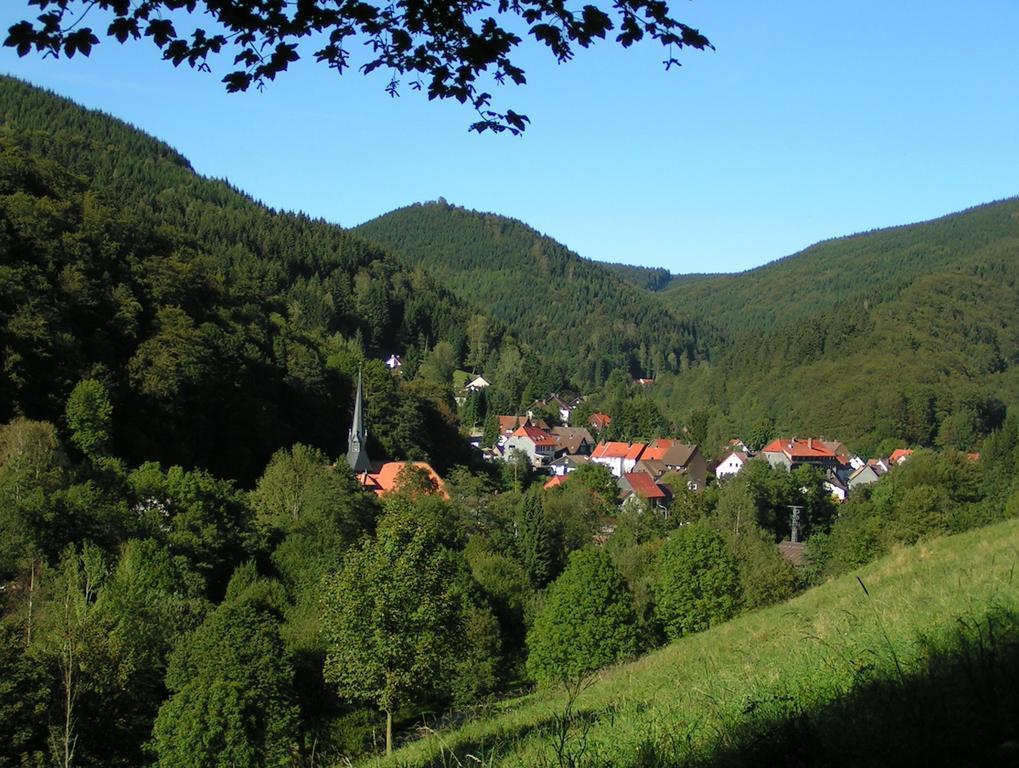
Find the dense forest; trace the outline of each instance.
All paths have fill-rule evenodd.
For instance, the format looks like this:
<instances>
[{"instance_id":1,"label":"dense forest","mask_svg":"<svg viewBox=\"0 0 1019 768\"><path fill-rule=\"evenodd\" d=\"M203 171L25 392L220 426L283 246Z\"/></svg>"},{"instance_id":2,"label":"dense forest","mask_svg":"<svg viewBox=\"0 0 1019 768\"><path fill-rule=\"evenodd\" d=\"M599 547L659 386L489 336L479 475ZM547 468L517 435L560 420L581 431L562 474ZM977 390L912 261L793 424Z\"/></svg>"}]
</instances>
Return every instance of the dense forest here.
<instances>
[{"instance_id":1,"label":"dense forest","mask_svg":"<svg viewBox=\"0 0 1019 768\"><path fill-rule=\"evenodd\" d=\"M622 369L635 376L680 371L705 356L705 329L687 313L669 310L609 268L583 258L515 219L470 211L441 201L402 208L357 227L357 233L424 267L463 299L485 308L556 363L583 389L602 384L613 369Z\"/></svg>"},{"instance_id":2,"label":"dense forest","mask_svg":"<svg viewBox=\"0 0 1019 768\"><path fill-rule=\"evenodd\" d=\"M899 444L971 449L1002 420L1006 406L1016 405L1019 380L1019 201L1009 199L929 222L829 241L764 267L741 274L678 279L658 296L717 327L729 341L724 349L711 348L711 364L696 367L683 377L662 376L654 396L665 411L710 419L715 441L733 433L745 433L767 421L780 433L811 431L838 437L864 451L877 453Z\"/></svg>"},{"instance_id":3,"label":"dense forest","mask_svg":"<svg viewBox=\"0 0 1019 768\"><path fill-rule=\"evenodd\" d=\"M1014 320L1019 314L1019 203L1014 200L980 207L935 221L830 241L763 267L736 275L691 275L667 277L660 270L590 262L514 220L437 203L406 207L363 225L359 231L433 270L462 299L484 305L557 361L594 395L592 401L615 418L629 401L649 398L659 406L662 421L716 451L733 435L822 434L843 440L861 452L886 452L900 444L971 449L998 424L1019 390L1019 327ZM654 377L655 386L624 393L614 371L628 377ZM686 353L676 353L676 343L685 344Z\"/></svg>"},{"instance_id":4,"label":"dense forest","mask_svg":"<svg viewBox=\"0 0 1019 768\"><path fill-rule=\"evenodd\" d=\"M60 423L64 402L79 379L97 379L107 387L118 415L112 438L118 454L135 463L149 460L203 467L249 484L275 450L301 439L335 456L345 442L352 399L351 382L359 366L366 367L374 456L430 459L441 469L463 459L451 395L443 388L395 383L378 362L394 352L404 356L410 374L435 350L454 367L473 356L496 368L502 359L516 377L502 377L503 397L513 406L528 395L527 384L543 389L563 386L554 369L508 334L505 327L455 297L428 275L334 225L264 208L222 182L200 178L174 150L122 123L11 79L0 83L0 206L3 212L0 276L0 347L5 352L0 388L0 422L17 415Z\"/></svg>"}]
</instances>

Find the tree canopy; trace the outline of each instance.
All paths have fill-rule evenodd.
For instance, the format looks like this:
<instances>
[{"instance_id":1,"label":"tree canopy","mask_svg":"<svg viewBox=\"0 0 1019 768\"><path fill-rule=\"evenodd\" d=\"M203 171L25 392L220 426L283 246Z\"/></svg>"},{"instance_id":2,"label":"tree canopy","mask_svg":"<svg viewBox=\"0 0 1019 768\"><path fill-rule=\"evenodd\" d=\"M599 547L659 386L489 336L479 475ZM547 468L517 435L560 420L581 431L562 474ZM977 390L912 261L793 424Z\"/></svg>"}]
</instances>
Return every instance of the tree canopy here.
<instances>
[{"instance_id":1,"label":"tree canopy","mask_svg":"<svg viewBox=\"0 0 1019 768\"><path fill-rule=\"evenodd\" d=\"M301 57L302 42L310 41L315 59L342 74L355 65L365 76L378 68L391 74L385 91L395 96L403 82L435 99L453 99L472 106L479 115L471 130L522 133L529 119L511 109L494 110L488 82L522 84L527 81L514 50L527 39L547 49L560 64L573 58L575 47L586 48L616 30L614 41L626 48L647 37L666 48L665 68L680 64L674 54L683 47L708 48L711 43L695 29L673 18L668 3L661 0L616 0L571 10L556 0L426 2L406 0L379 6L358 0L340 3L323 0L229 0L28 0L28 6L40 6L42 13L34 20L23 20L10 27L5 43L24 57L34 50L50 57L88 55L101 40L96 31L120 42L149 38L162 52L163 60L207 71L216 55L233 54L233 69L222 78L230 93L265 86ZM104 32L84 23L87 19L107 24Z\"/></svg>"}]
</instances>

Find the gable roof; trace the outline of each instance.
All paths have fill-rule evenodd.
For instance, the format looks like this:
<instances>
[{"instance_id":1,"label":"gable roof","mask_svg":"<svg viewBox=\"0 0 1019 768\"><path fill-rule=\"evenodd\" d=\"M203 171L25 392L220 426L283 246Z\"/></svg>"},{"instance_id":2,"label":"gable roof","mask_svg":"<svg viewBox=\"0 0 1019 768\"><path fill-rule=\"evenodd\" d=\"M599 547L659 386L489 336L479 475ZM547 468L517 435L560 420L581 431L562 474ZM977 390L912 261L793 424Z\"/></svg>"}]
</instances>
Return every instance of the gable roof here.
<instances>
[{"instance_id":1,"label":"gable roof","mask_svg":"<svg viewBox=\"0 0 1019 768\"><path fill-rule=\"evenodd\" d=\"M789 439L779 438L774 440L762 449L761 453L783 453L791 459L807 460L811 459L838 458L835 453L825 446L821 440L812 438L794 438Z\"/></svg>"},{"instance_id":2,"label":"gable roof","mask_svg":"<svg viewBox=\"0 0 1019 768\"><path fill-rule=\"evenodd\" d=\"M633 492L639 496L646 499L662 499L666 498L666 494L658 485L650 475L644 472L633 472L629 473L625 473L622 478Z\"/></svg>"},{"instance_id":3,"label":"gable roof","mask_svg":"<svg viewBox=\"0 0 1019 768\"><path fill-rule=\"evenodd\" d=\"M591 415L589 421L592 427L599 430L604 429L610 424L612 420L610 416L604 413L596 412Z\"/></svg>"},{"instance_id":4,"label":"gable roof","mask_svg":"<svg viewBox=\"0 0 1019 768\"><path fill-rule=\"evenodd\" d=\"M522 425L529 424L548 433L549 429L547 423L541 419L531 419L526 416L500 415L497 418L500 434L507 434L512 432Z\"/></svg>"},{"instance_id":5,"label":"gable roof","mask_svg":"<svg viewBox=\"0 0 1019 768\"><path fill-rule=\"evenodd\" d=\"M543 485L543 489L548 489L556 487L563 484L566 480L568 476L564 475L556 475L549 480Z\"/></svg>"},{"instance_id":6,"label":"gable roof","mask_svg":"<svg viewBox=\"0 0 1019 768\"><path fill-rule=\"evenodd\" d=\"M891 453L889 459L890 463L894 464L898 464L909 458L913 453L913 449L897 449Z\"/></svg>"},{"instance_id":7,"label":"gable roof","mask_svg":"<svg viewBox=\"0 0 1019 768\"><path fill-rule=\"evenodd\" d=\"M634 472L645 472L657 480L668 471L668 467L664 462L646 458L646 454L634 467Z\"/></svg>"},{"instance_id":8,"label":"gable roof","mask_svg":"<svg viewBox=\"0 0 1019 768\"><path fill-rule=\"evenodd\" d=\"M594 440L590 433L586 428L580 427L554 427L551 431L557 442L559 447L565 449L567 453L573 454L577 452L581 444L585 441L589 444L594 445Z\"/></svg>"},{"instance_id":9,"label":"gable roof","mask_svg":"<svg viewBox=\"0 0 1019 768\"><path fill-rule=\"evenodd\" d=\"M409 465L425 471L435 487L438 495L447 500L449 496L443 480L429 463L423 461L385 462L376 473L363 473L357 477L363 486L381 496L397 489L399 473Z\"/></svg>"},{"instance_id":10,"label":"gable roof","mask_svg":"<svg viewBox=\"0 0 1019 768\"><path fill-rule=\"evenodd\" d=\"M733 457L737 458L741 464L745 464L749 460L749 456L745 453L741 451L733 450L728 453L719 463L719 465L724 463Z\"/></svg>"},{"instance_id":11,"label":"gable roof","mask_svg":"<svg viewBox=\"0 0 1019 768\"><path fill-rule=\"evenodd\" d=\"M685 467L697 449L696 444L686 444L675 440L659 438L652 442L644 453L643 458L652 460L661 461L670 466Z\"/></svg>"},{"instance_id":12,"label":"gable roof","mask_svg":"<svg viewBox=\"0 0 1019 768\"><path fill-rule=\"evenodd\" d=\"M513 437L525 437L531 440L537 446L552 446L556 445L556 440L546 432L532 425L528 422L517 428L512 434Z\"/></svg>"},{"instance_id":13,"label":"gable roof","mask_svg":"<svg viewBox=\"0 0 1019 768\"><path fill-rule=\"evenodd\" d=\"M596 446L592 454L592 458L602 458L609 459L618 458L637 461L645 449L645 445L641 443L630 443L611 441L600 443Z\"/></svg>"}]
</instances>

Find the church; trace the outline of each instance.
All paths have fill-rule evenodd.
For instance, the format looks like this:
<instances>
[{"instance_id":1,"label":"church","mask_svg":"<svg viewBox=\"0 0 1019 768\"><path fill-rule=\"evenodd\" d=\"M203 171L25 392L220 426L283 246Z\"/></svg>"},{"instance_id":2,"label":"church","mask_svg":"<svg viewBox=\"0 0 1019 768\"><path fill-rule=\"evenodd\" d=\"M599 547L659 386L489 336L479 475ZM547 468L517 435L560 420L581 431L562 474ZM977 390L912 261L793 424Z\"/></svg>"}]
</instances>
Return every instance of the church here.
<instances>
[{"instance_id":1,"label":"church","mask_svg":"<svg viewBox=\"0 0 1019 768\"><path fill-rule=\"evenodd\" d=\"M376 465L370 460L367 449L368 432L365 425L362 376L360 370L358 375L352 424L348 434L347 463L363 487L381 496L398 489L400 481L400 474L406 467L413 467L425 473L433 486L437 494L448 500L449 496L442 479L429 463L422 461L383 462Z\"/></svg>"}]
</instances>

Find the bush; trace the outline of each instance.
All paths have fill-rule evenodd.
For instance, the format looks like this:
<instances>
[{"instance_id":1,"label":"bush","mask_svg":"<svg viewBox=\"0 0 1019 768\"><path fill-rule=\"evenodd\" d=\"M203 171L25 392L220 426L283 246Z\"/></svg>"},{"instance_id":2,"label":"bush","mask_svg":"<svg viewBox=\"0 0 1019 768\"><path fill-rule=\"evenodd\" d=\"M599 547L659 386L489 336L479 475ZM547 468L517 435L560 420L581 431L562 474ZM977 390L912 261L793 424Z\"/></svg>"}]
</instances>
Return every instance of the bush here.
<instances>
[{"instance_id":1,"label":"bush","mask_svg":"<svg viewBox=\"0 0 1019 768\"><path fill-rule=\"evenodd\" d=\"M702 522L677 529L661 549L658 562L659 580L656 592L656 614L670 639L702 630L731 618L739 609L742 599L738 569L733 555L722 537Z\"/></svg>"},{"instance_id":2,"label":"bush","mask_svg":"<svg viewBox=\"0 0 1019 768\"><path fill-rule=\"evenodd\" d=\"M545 602L527 639L529 652L527 667L529 674L540 683L564 683L574 686L601 667L635 655L639 650L637 617L625 582L606 553L600 550L584 549L573 553L563 574L549 587Z\"/></svg>"}]
</instances>

